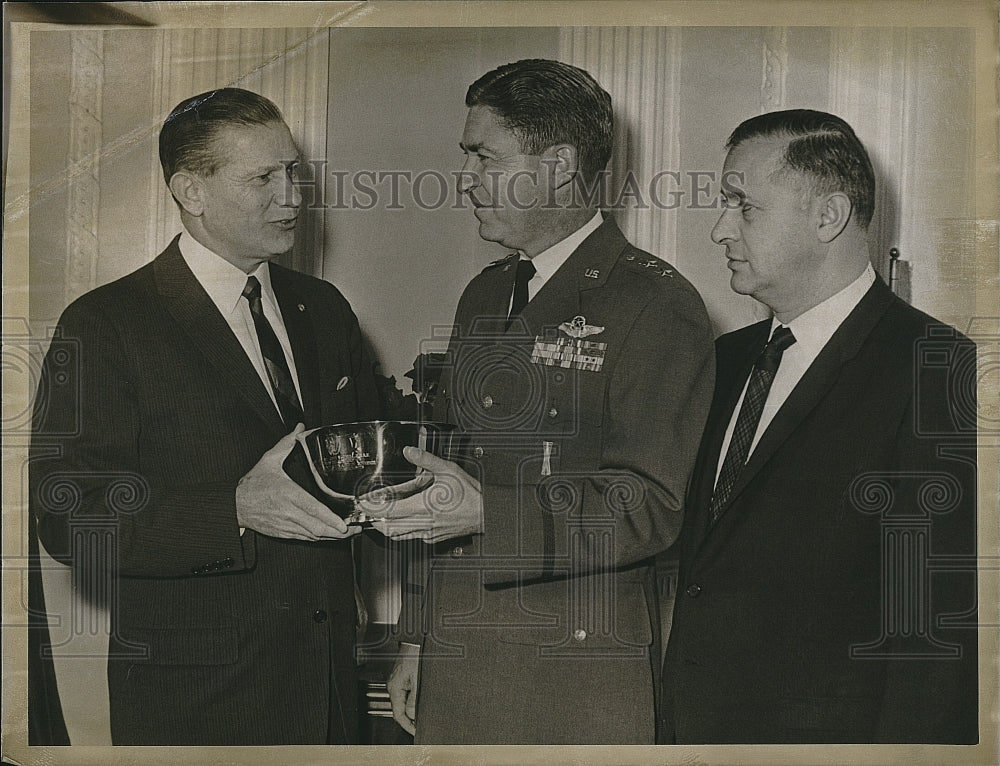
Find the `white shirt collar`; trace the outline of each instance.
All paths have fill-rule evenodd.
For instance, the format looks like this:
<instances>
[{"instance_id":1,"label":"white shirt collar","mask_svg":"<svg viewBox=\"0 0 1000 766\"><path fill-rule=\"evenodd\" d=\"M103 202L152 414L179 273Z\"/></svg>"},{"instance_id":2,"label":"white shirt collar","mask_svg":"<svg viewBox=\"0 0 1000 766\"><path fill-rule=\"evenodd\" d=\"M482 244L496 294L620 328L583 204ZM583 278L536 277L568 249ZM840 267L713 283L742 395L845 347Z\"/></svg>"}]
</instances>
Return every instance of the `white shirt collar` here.
<instances>
[{"instance_id":1,"label":"white shirt collar","mask_svg":"<svg viewBox=\"0 0 1000 766\"><path fill-rule=\"evenodd\" d=\"M536 270L535 278L531 282L538 280L537 284L540 286L546 282L591 233L601 225L603 218L600 211L596 211L594 216L585 224L567 237L530 259ZM527 259L522 252L521 259Z\"/></svg>"},{"instance_id":2,"label":"white shirt collar","mask_svg":"<svg viewBox=\"0 0 1000 766\"><path fill-rule=\"evenodd\" d=\"M824 347L834 333L862 299L877 278L870 262L860 276L840 291L797 317L785 326L790 328L796 340L796 350L815 349L816 353ZM772 322L771 332L782 324L775 317Z\"/></svg>"},{"instance_id":3,"label":"white shirt collar","mask_svg":"<svg viewBox=\"0 0 1000 766\"><path fill-rule=\"evenodd\" d=\"M270 274L267 262L263 262L252 272L248 274L204 246L184 230L178 241L178 247L185 262L211 299L221 312L228 314L239 309L243 291L249 276L256 276L262 287L262 298L276 308L276 303L270 281Z\"/></svg>"}]
</instances>

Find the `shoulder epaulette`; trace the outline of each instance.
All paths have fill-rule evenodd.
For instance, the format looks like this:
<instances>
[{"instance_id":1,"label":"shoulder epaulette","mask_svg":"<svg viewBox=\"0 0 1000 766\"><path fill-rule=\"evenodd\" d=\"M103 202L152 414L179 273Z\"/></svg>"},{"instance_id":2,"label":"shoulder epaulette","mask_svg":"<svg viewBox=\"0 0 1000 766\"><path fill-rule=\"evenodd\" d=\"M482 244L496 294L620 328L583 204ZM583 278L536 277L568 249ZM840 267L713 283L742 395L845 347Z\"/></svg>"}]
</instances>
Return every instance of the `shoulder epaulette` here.
<instances>
[{"instance_id":1,"label":"shoulder epaulette","mask_svg":"<svg viewBox=\"0 0 1000 766\"><path fill-rule=\"evenodd\" d=\"M510 264L513 260L518 259L519 255L515 252L507 255L492 262L483 269L483 272L499 266Z\"/></svg>"},{"instance_id":2,"label":"shoulder epaulette","mask_svg":"<svg viewBox=\"0 0 1000 766\"><path fill-rule=\"evenodd\" d=\"M674 276L675 272L672 266L661 259L644 252L638 251L630 251L623 256L621 260L625 265L635 271L648 274L649 277L666 278L670 278Z\"/></svg>"}]
</instances>

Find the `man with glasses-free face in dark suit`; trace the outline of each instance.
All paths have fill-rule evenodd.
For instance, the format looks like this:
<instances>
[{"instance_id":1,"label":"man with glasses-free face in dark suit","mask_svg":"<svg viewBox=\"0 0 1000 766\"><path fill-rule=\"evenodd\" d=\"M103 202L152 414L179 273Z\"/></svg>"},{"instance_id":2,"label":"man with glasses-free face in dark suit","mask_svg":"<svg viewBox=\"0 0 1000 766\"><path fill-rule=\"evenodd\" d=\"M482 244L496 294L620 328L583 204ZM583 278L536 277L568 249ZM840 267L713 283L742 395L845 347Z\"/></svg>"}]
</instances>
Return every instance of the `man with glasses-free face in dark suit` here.
<instances>
[{"instance_id":1,"label":"man with glasses-free face in dark suit","mask_svg":"<svg viewBox=\"0 0 1000 766\"><path fill-rule=\"evenodd\" d=\"M83 570L109 566L116 576L108 676L113 744L170 745L324 744L356 742L355 605L350 528L288 475L312 486L292 430L376 416L372 370L362 357L359 326L347 302L332 285L271 263L293 246L301 199L293 178L299 153L278 110L269 100L245 90L226 88L188 98L173 110L160 132L160 157L166 181L179 207L184 231L148 266L79 298L63 313L37 402L34 443L39 455L31 465L32 508L43 544L54 557ZM111 519L114 525L116 560L87 544L87 526ZM71 386L57 384L65 349L79 374ZM70 486L80 501L69 513L57 503L59 486ZM113 490L117 481L133 487L132 499L123 504Z\"/></svg>"},{"instance_id":2,"label":"man with glasses-free face in dark suit","mask_svg":"<svg viewBox=\"0 0 1000 766\"><path fill-rule=\"evenodd\" d=\"M680 546L680 580L664 669L659 741L670 743L908 742L963 743L976 742L976 522L975 347L960 334L900 300L875 274L869 261L866 232L874 210L875 178L867 153L849 125L835 116L804 109L760 115L741 124L730 136L722 180L725 207L711 235L724 248L734 292L753 296L772 309L774 318L718 338L716 388L690 490Z\"/></svg>"}]
</instances>

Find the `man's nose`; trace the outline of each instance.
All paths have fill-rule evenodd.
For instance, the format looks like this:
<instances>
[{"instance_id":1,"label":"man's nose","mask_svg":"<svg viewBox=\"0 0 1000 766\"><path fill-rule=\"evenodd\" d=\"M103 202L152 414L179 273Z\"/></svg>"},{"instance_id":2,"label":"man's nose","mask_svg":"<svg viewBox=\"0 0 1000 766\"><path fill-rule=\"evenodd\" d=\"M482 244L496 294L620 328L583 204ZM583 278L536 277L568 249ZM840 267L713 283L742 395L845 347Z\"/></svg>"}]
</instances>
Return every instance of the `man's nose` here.
<instances>
[{"instance_id":1,"label":"man's nose","mask_svg":"<svg viewBox=\"0 0 1000 766\"><path fill-rule=\"evenodd\" d=\"M457 175L457 188L459 193L468 194L481 185L481 178L479 173L480 167L478 159L473 156L468 156L464 162L461 170Z\"/></svg>"},{"instance_id":2,"label":"man's nose","mask_svg":"<svg viewBox=\"0 0 1000 766\"><path fill-rule=\"evenodd\" d=\"M736 238L737 227L733 223L733 216L739 211L724 207L723 211L711 232L711 238L714 243L721 245Z\"/></svg>"},{"instance_id":3,"label":"man's nose","mask_svg":"<svg viewBox=\"0 0 1000 766\"><path fill-rule=\"evenodd\" d=\"M294 178L287 174L284 177L283 187L278 191L277 201L281 206L297 208L301 206L302 202L302 194L298 184Z\"/></svg>"}]
</instances>

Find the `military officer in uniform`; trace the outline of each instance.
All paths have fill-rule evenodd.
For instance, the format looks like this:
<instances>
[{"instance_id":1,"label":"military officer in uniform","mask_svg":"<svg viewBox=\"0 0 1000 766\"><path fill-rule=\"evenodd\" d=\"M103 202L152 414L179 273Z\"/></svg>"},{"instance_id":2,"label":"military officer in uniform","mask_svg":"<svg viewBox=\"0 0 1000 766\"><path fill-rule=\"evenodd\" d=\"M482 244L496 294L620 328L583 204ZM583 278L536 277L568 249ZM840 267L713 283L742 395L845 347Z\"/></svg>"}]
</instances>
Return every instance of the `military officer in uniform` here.
<instances>
[{"instance_id":1,"label":"military officer in uniform","mask_svg":"<svg viewBox=\"0 0 1000 766\"><path fill-rule=\"evenodd\" d=\"M404 642L389 684L395 718L422 743L653 743L656 606L651 591L651 557L671 544L680 529L684 493L708 408L714 370L711 327L699 294L674 267L628 244L611 217L580 201L581 183L593 184L606 165L612 144L612 100L587 72L550 60L527 60L499 67L474 82L465 98L469 111L461 142L466 157L460 189L473 203L481 237L514 250L471 281L459 302L435 416L459 425L469 447L456 463L407 447L406 457L425 470L430 486L405 498L391 498L377 527L396 539L420 539L428 543L429 566L408 583L399 635Z\"/></svg>"}]
</instances>

